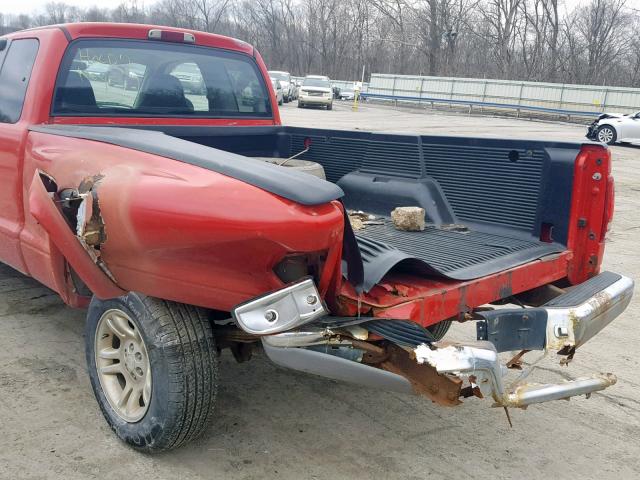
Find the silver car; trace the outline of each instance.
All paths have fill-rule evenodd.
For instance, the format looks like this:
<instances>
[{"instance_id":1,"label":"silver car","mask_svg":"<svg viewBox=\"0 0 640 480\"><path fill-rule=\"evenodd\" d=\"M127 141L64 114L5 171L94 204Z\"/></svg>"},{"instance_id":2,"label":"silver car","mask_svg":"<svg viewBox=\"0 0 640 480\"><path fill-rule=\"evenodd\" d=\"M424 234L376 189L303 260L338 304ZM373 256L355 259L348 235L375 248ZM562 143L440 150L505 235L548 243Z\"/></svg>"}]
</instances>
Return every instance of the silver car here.
<instances>
[{"instance_id":1,"label":"silver car","mask_svg":"<svg viewBox=\"0 0 640 480\"><path fill-rule=\"evenodd\" d=\"M280 81L275 78L272 77L271 80L274 91L278 105L283 105L284 95L282 87Z\"/></svg>"},{"instance_id":2,"label":"silver car","mask_svg":"<svg viewBox=\"0 0 640 480\"><path fill-rule=\"evenodd\" d=\"M640 112L636 112L630 114L606 113L599 116L589 127L586 136L592 140L611 145L618 142L640 144Z\"/></svg>"},{"instance_id":3,"label":"silver car","mask_svg":"<svg viewBox=\"0 0 640 480\"><path fill-rule=\"evenodd\" d=\"M291 77L289 72L279 71L269 71L269 76L273 79L277 80L281 87L283 95L283 99L284 103L287 103L293 99L293 93L291 83Z\"/></svg>"}]
</instances>

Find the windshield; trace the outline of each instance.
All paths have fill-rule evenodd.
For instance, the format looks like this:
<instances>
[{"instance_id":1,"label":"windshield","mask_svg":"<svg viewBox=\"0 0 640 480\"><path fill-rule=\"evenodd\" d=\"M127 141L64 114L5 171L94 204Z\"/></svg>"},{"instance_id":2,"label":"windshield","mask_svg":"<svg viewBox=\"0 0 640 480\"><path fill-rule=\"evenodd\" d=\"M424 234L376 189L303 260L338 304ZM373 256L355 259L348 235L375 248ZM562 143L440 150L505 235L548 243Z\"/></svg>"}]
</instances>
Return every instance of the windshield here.
<instances>
[{"instance_id":1,"label":"windshield","mask_svg":"<svg viewBox=\"0 0 640 480\"><path fill-rule=\"evenodd\" d=\"M73 116L169 116L214 118L237 117L272 117L268 91L258 68L252 57L242 54L218 49L162 42L127 40L92 39L73 41L65 55L57 79L52 110L52 115ZM87 65L79 70L77 65Z\"/></svg>"},{"instance_id":2,"label":"windshield","mask_svg":"<svg viewBox=\"0 0 640 480\"><path fill-rule=\"evenodd\" d=\"M269 73L271 77L272 78L283 81L288 81L289 79L289 75L285 73L279 72L269 72Z\"/></svg>"},{"instance_id":3,"label":"windshield","mask_svg":"<svg viewBox=\"0 0 640 480\"><path fill-rule=\"evenodd\" d=\"M320 87L327 88L331 88L331 84L328 81L320 79L314 79L306 78L303 82L303 86Z\"/></svg>"}]
</instances>

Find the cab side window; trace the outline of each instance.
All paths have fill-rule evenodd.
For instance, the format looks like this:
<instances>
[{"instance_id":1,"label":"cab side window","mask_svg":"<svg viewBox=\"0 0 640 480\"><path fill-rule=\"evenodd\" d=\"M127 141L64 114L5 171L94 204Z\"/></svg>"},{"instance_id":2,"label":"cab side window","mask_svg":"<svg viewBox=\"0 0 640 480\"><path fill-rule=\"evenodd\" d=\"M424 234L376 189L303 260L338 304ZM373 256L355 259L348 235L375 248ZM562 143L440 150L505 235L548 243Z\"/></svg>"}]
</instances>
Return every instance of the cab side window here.
<instances>
[{"instance_id":1,"label":"cab side window","mask_svg":"<svg viewBox=\"0 0 640 480\"><path fill-rule=\"evenodd\" d=\"M24 104L25 96L34 62L37 54L39 43L37 39L18 39L10 42L3 62L0 71L0 123L16 123L20 118Z\"/></svg>"}]
</instances>

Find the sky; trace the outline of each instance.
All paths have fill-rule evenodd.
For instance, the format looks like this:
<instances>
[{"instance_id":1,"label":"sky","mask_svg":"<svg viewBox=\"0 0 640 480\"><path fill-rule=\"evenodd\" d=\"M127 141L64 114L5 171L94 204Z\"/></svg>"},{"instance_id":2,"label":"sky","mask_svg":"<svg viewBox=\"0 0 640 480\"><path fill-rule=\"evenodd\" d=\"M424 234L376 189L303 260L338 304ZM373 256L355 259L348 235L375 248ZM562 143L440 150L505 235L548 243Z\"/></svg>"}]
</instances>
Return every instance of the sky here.
<instances>
[{"instance_id":1,"label":"sky","mask_svg":"<svg viewBox=\"0 0 640 480\"><path fill-rule=\"evenodd\" d=\"M35 11L42 10L46 4L53 0L0 0L0 13L7 14L31 13ZM95 6L99 6L99 8L107 8L111 9L124 2L122 0L54 0L84 8ZM149 5L154 3L154 0L147 0L143 1L138 1L139 4Z\"/></svg>"},{"instance_id":2,"label":"sky","mask_svg":"<svg viewBox=\"0 0 640 480\"><path fill-rule=\"evenodd\" d=\"M8 14L31 13L42 9L50 0L0 0L0 13ZM61 0L66 3L85 8L97 5L101 8L114 8L124 1L122 0ZM589 0L565 0L565 3L568 8L587 2ZM640 9L640 0L627 0L627 5L631 7ZM148 5L155 3L156 0L145 0L138 2Z\"/></svg>"}]
</instances>

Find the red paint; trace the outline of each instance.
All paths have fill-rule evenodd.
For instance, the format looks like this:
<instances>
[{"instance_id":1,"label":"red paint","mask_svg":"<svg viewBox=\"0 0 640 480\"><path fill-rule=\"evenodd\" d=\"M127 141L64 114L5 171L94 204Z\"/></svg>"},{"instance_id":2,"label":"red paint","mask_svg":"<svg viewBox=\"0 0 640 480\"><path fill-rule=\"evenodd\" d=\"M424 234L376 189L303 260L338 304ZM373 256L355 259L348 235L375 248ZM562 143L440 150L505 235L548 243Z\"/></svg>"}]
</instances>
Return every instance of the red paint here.
<instances>
[{"instance_id":1,"label":"red paint","mask_svg":"<svg viewBox=\"0 0 640 480\"><path fill-rule=\"evenodd\" d=\"M606 147L597 145L584 145L576 158L574 172L574 184L572 198L572 204L569 223L568 247L573 253L573 257L569 263L568 270L568 279L573 284L579 284L599 273L604 251L604 237L613 213L613 182L609 180L611 168L610 152Z\"/></svg>"},{"instance_id":2,"label":"red paint","mask_svg":"<svg viewBox=\"0 0 640 480\"><path fill-rule=\"evenodd\" d=\"M485 277L468 281L457 281L441 279L432 279L410 275L393 273L385 276L381 283L359 298L354 289L346 281L342 284L338 301L340 307L337 314L350 316L356 315L359 301L362 314L383 318L400 319L410 319L424 326L428 326L443 320L459 316L479 306L564 278L567 273L567 265L571 256L570 252L566 252L550 260L536 261Z\"/></svg>"},{"instance_id":3,"label":"red paint","mask_svg":"<svg viewBox=\"0 0 640 480\"><path fill-rule=\"evenodd\" d=\"M104 176L97 188L107 239L100 252L121 289L138 291L149 295L227 311L236 304L283 285L271 270L285 255L298 252L329 251L325 267L335 273L343 232L343 212L338 202L313 207L303 206L224 175L170 159L113 145L71 138L66 138L31 132L24 166L29 171L44 170L57 180L59 189L76 187L85 178L99 173ZM23 242L30 245L38 244L46 234L32 219L24 227ZM331 280L322 274L322 287L328 289Z\"/></svg>"}]
</instances>

